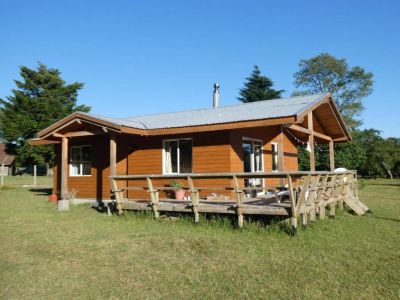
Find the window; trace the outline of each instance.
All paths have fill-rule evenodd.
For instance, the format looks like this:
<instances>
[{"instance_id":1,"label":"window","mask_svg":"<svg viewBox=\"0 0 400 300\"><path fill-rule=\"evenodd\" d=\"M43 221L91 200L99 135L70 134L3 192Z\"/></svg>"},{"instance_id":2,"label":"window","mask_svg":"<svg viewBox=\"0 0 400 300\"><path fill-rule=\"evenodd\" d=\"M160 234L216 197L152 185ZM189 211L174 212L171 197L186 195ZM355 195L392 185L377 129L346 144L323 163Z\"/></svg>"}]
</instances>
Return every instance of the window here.
<instances>
[{"instance_id":1,"label":"window","mask_svg":"<svg viewBox=\"0 0 400 300\"><path fill-rule=\"evenodd\" d=\"M242 147L243 151L244 172L261 172L263 171L262 148L262 141L247 138L243 138L243 139Z\"/></svg>"},{"instance_id":2,"label":"window","mask_svg":"<svg viewBox=\"0 0 400 300\"><path fill-rule=\"evenodd\" d=\"M87 176L91 175L91 163L92 159L91 146L72 146L70 149L70 176Z\"/></svg>"},{"instance_id":3,"label":"window","mask_svg":"<svg viewBox=\"0 0 400 300\"><path fill-rule=\"evenodd\" d=\"M242 142L243 156L244 172L263 172L263 164L262 145L262 141L249 138L243 138ZM244 181L245 187L263 187L263 180L259 178L246 178ZM257 193L257 190L255 190L250 193L255 197Z\"/></svg>"},{"instance_id":4,"label":"window","mask_svg":"<svg viewBox=\"0 0 400 300\"><path fill-rule=\"evenodd\" d=\"M175 140L165 140L163 143L163 173L167 174L186 173L192 173L192 139L177 139Z\"/></svg>"},{"instance_id":5,"label":"window","mask_svg":"<svg viewBox=\"0 0 400 300\"><path fill-rule=\"evenodd\" d=\"M273 143L271 144L272 160L272 171L274 172L278 172L279 168L278 151L278 143Z\"/></svg>"}]
</instances>

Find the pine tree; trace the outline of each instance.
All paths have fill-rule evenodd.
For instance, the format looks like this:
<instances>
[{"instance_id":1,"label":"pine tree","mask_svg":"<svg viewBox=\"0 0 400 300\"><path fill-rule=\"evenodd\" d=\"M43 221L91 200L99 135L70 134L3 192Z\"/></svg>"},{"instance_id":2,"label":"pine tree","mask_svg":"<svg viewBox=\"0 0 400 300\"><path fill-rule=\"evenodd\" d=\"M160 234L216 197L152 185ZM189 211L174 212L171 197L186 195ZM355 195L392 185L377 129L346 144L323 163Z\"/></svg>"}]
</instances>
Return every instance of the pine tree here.
<instances>
[{"instance_id":1,"label":"pine tree","mask_svg":"<svg viewBox=\"0 0 400 300\"><path fill-rule=\"evenodd\" d=\"M240 97L236 98L244 103L251 102L274 99L281 98L281 94L285 91L283 90L277 90L273 89L273 83L271 79L261 74L259 67L255 64L252 74L248 77L246 79L244 86L244 88L240 90Z\"/></svg>"},{"instance_id":2,"label":"pine tree","mask_svg":"<svg viewBox=\"0 0 400 300\"><path fill-rule=\"evenodd\" d=\"M83 105L77 105L77 101L78 91L83 87L83 83L75 82L71 84L67 84L61 77L60 70L49 68L40 62L36 70L23 66L20 67L20 75L23 80L15 80L16 88L12 90L12 95L0 100L0 130L3 134L3 138L8 141L16 143L16 149L17 161L21 164L45 164L52 163L53 150L51 146L30 146L26 141L33 138L37 132L47 127L73 112L78 111L88 112L90 107Z\"/></svg>"}]
</instances>

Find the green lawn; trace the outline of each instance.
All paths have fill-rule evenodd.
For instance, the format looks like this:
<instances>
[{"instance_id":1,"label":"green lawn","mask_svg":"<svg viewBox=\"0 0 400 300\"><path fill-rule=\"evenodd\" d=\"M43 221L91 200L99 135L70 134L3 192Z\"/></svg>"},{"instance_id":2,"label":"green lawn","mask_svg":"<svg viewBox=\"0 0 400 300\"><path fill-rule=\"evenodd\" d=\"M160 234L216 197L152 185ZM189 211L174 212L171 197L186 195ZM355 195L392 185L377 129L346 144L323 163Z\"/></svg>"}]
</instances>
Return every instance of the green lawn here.
<instances>
[{"instance_id":1,"label":"green lawn","mask_svg":"<svg viewBox=\"0 0 400 300\"><path fill-rule=\"evenodd\" d=\"M86 205L74 206L70 212L58 213L54 204L47 202L47 196L40 191L8 187L0 191L0 299L43 298L80 298L85 299L110 298L275 298L396 299L400 298L400 180L363 181L359 197L372 209L373 214L361 217L346 213L339 214L336 218L318 222L306 230L301 230L293 238L275 226L264 226L256 224L246 224L243 230L234 229L229 222L204 221L198 226L192 224L188 219L156 221L143 214L131 214L121 217L115 216L109 217L90 209Z\"/></svg>"}]
</instances>

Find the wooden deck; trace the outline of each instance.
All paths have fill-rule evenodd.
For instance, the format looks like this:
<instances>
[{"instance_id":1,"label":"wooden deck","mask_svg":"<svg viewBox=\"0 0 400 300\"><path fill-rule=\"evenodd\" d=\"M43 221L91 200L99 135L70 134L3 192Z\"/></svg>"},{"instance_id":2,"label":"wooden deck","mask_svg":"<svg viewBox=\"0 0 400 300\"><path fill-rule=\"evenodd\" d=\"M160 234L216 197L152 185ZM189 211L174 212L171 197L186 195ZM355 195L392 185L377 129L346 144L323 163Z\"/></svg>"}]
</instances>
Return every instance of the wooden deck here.
<instances>
[{"instance_id":1,"label":"wooden deck","mask_svg":"<svg viewBox=\"0 0 400 300\"><path fill-rule=\"evenodd\" d=\"M242 207L242 213L246 215L260 215L283 216L290 216L290 205L289 201L283 201L279 204L274 197L269 199L247 199L243 201ZM237 202L228 200L220 201L200 200L197 207L198 213L235 214L238 207ZM158 211L169 212L177 212L192 213L193 209L192 200L182 200L160 199L158 203ZM152 210L152 206L149 200L141 200L129 201L123 201L123 209L140 210Z\"/></svg>"},{"instance_id":2,"label":"wooden deck","mask_svg":"<svg viewBox=\"0 0 400 300\"><path fill-rule=\"evenodd\" d=\"M340 173L330 172L291 172L257 173L230 173L196 174L162 175L134 175L110 176L111 189L114 194L118 210L120 214L125 210L153 211L155 219L159 217L161 212L180 212L193 214L195 222L199 222L199 213L229 214L236 215L238 227L243 227L243 215L283 216L290 218L292 227L296 230L299 218L304 226L319 219L325 219L327 210L330 216L334 216L337 209L343 209L345 204L358 215L363 215L369 210L358 198L357 174L354 170ZM252 191L259 191L260 188L244 187L244 179L259 178L265 179L280 178L287 188L287 197L278 202L277 194L267 194L257 198L249 198L245 195ZM232 186L217 187L216 189L234 191L235 199L231 200L210 201L200 198L200 190L209 190L209 187L194 186L194 181L200 179L231 179ZM188 184L187 190L190 196L191 200L182 200L160 199L160 192L170 191L172 187L153 187L153 180L172 179L185 180ZM143 190L148 192L149 199L128 199L124 196L128 190ZM148 182L146 186L139 185L144 181ZM127 185L127 181L133 181L133 184Z\"/></svg>"}]
</instances>

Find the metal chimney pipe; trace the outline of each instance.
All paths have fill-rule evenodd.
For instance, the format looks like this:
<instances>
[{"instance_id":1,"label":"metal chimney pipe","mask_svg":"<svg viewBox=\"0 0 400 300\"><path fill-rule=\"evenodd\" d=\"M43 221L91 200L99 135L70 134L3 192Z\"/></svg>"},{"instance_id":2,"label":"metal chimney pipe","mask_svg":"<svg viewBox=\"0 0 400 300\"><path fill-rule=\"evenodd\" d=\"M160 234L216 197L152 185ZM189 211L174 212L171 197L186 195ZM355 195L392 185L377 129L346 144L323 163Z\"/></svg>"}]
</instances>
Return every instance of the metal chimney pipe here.
<instances>
[{"instance_id":1,"label":"metal chimney pipe","mask_svg":"<svg viewBox=\"0 0 400 300\"><path fill-rule=\"evenodd\" d=\"M216 108L219 106L219 84L217 83L214 84L213 99L213 107Z\"/></svg>"}]
</instances>

